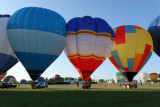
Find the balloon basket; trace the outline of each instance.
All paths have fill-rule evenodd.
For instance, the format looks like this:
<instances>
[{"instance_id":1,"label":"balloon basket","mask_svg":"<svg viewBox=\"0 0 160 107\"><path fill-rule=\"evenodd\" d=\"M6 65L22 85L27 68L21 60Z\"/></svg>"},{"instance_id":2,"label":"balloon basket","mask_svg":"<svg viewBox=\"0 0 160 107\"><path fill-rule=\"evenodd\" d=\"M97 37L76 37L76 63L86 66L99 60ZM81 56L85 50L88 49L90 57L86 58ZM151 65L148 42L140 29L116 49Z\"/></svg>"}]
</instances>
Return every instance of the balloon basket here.
<instances>
[{"instance_id":1,"label":"balloon basket","mask_svg":"<svg viewBox=\"0 0 160 107\"><path fill-rule=\"evenodd\" d=\"M34 81L33 81L31 85L31 89L36 89L36 86L35 88L36 84Z\"/></svg>"},{"instance_id":2,"label":"balloon basket","mask_svg":"<svg viewBox=\"0 0 160 107\"><path fill-rule=\"evenodd\" d=\"M134 89L138 88L136 83L132 83L134 84L127 84L126 89L131 89L136 88Z\"/></svg>"}]
</instances>

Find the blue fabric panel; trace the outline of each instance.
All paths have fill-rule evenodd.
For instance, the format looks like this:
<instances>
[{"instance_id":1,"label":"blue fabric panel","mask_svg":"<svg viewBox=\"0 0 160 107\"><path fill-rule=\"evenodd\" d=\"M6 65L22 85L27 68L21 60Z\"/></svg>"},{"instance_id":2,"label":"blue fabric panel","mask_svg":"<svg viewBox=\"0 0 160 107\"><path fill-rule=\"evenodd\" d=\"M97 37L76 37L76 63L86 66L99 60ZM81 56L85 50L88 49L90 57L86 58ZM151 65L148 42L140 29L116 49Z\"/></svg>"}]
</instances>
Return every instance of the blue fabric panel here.
<instances>
[{"instance_id":1,"label":"blue fabric panel","mask_svg":"<svg viewBox=\"0 0 160 107\"><path fill-rule=\"evenodd\" d=\"M96 33L106 32L111 34L111 38L115 38L115 35L113 30L110 26L105 20L98 18L94 18L94 20L96 24Z\"/></svg>"},{"instance_id":2,"label":"blue fabric panel","mask_svg":"<svg viewBox=\"0 0 160 107\"><path fill-rule=\"evenodd\" d=\"M78 25L78 29L76 30L81 30L85 29L94 31L95 33L96 31L96 26L95 22L93 18L89 16L86 16L82 17L79 21Z\"/></svg>"},{"instance_id":3,"label":"blue fabric panel","mask_svg":"<svg viewBox=\"0 0 160 107\"><path fill-rule=\"evenodd\" d=\"M33 7L27 7L20 9L15 12L10 18L8 22L7 29L26 29L37 30L49 32L59 34L65 36L66 34L66 23L62 16L55 12L51 10L43 8Z\"/></svg>"},{"instance_id":4,"label":"blue fabric panel","mask_svg":"<svg viewBox=\"0 0 160 107\"><path fill-rule=\"evenodd\" d=\"M132 72L134 62L134 58L127 58L128 64L128 68L129 72Z\"/></svg>"},{"instance_id":5,"label":"blue fabric panel","mask_svg":"<svg viewBox=\"0 0 160 107\"><path fill-rule=\"evenodd\" d=\"M118 66L121 70L123 72L125 72L123 66L119 57L118 52L119 51L115 50L111 52L112 57L113 57L116 62Z\"/></svg>"},{"instance_id":6,"label":"blue fabric panel","mask_svg":"<svg viewBox=\"0 0 160 107\"><path fill-rule=\"evenodd\" d=\"M66 27L67 31L77 32L77 29L79 21L81 18L79 17L77 17L72 19L67 23Z\"/></svg>"},{"instance_id":7,"label":"blue fabric panel","mask_svg":"<svg viewBox=\"0 0 160 107\"><path fill-rule=\"evenodd\" d=\"M130 25L125 25L125 33L136 33L136 28L135 30L134 26Z\"/></svg>"},{"instance_id":8,"label":"blue fabric panel","mask_svg":"<svg viewBox=\"0 0 160 107\"><path fill-rule=\"evenodd\" d=\"M147 58L143 64L138 72L141 70L148 61L150 58L152 54L152 52L150 52Z\"/></svg>"},{"instance_id":9,"label":"blue fabric panel","mask_svg":"<svg viewBox=\"0 0 160 107\"><path fill-rule=\"evenodd\" d=\"M7 71L17 63L19 61L17 59L10 55L4 54L5 53L0 53L0 71L1 73L5 73Z\"/></svg>"},{"instance_id":10,"label":"blue fabric panel","mask_svg":"<svg viewBox=\"0 0 160 107\"><path fill-rule=\"evenodd\" d=\"M113 30L106 21L100 18L93 18L89 16L85 16L81 18L79 17L74 18L70 20L67 24L67 31L77 32L79 30L85 30L83 29L91 30L97 33L106 32L106 33L110 33L112 38L116 38L115 37Z\"/></svg>"},{"instance_id":11,"label":"blue fabric panel","mask_svg":"<svg viewBox=\"0 0 160 107\"><path fill-rule=\"evenodd\" d=\"M34 71L32 70L41 71L45 71L51 64L52 63L55 61L58 56L52 55L43 54L33 53L19 52L15 52L15 53L23 65L27 70L31 70Z\"/></svg>"}]
</instances>

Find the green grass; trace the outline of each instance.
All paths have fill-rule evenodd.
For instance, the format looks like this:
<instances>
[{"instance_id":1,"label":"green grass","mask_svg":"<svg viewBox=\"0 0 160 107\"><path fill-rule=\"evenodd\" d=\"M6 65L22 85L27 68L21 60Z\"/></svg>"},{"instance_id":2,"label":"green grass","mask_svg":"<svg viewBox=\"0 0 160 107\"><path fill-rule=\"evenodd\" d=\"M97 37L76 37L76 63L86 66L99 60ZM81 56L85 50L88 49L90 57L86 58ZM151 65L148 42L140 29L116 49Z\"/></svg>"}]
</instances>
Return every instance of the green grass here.
<instances>
[{"instance_id":1,"label":"green grass","mask_svg":"<svg viewBox=\"0 0 160 107\"><path fill-rule=\"evenodd\" d=\"M154 104L154 107L159 107L160 94L160 90L134 89L129 90L121 89L90 89L86 90L76 89L0 89L0 107L152 107Z\"/></svg>"}]
</instances>

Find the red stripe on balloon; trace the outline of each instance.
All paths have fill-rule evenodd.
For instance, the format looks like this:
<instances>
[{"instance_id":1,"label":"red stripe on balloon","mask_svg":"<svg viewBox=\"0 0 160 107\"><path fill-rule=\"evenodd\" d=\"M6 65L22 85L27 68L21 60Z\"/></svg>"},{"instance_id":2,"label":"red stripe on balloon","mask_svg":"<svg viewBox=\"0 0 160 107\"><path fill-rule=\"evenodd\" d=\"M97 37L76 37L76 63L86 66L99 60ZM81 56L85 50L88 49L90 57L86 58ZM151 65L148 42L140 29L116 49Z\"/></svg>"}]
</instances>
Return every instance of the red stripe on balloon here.
<instances>
[{"instance_id":1,"label":"red stripe on balloon","mask_svg":"<svg viewBox=\"0 0 160 107\"><path fill-rule=\"evenodd\" d=\"M125 70L123 71L128 72L128 67L123 69Z\"/></svg>"},{"instance_id":2,"label":"red stripe on balloon","mask_svg":"<svg viewBox=\"0 0 160 107\"><path fill-rule=\"evenodd\" d=\"M120 26L122 27L118 27L116 31L115 37L116 39L115 40L116 44L121 44L125 43L125 26Z\"/></svg>"}]
</instances>

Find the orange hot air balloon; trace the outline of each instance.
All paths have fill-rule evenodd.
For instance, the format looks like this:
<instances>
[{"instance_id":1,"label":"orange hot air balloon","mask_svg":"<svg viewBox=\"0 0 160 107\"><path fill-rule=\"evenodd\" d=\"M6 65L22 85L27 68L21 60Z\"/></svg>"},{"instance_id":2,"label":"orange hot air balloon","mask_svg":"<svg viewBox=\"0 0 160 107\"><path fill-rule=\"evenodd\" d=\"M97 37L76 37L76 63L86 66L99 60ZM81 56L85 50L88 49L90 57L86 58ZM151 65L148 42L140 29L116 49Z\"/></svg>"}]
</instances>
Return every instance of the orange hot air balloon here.
<instances>
[{"instance_id":1,"label":"orange hot air balloon","mask_svg":"<svg viewBox=\"0 0 160 107\"><path fill-rule=\"evenodd\" d=\"M150 73L149 75L150 79L154 82L156 82L159 77L160 76L156 73Z\"/></svg>"}]
</instances>

